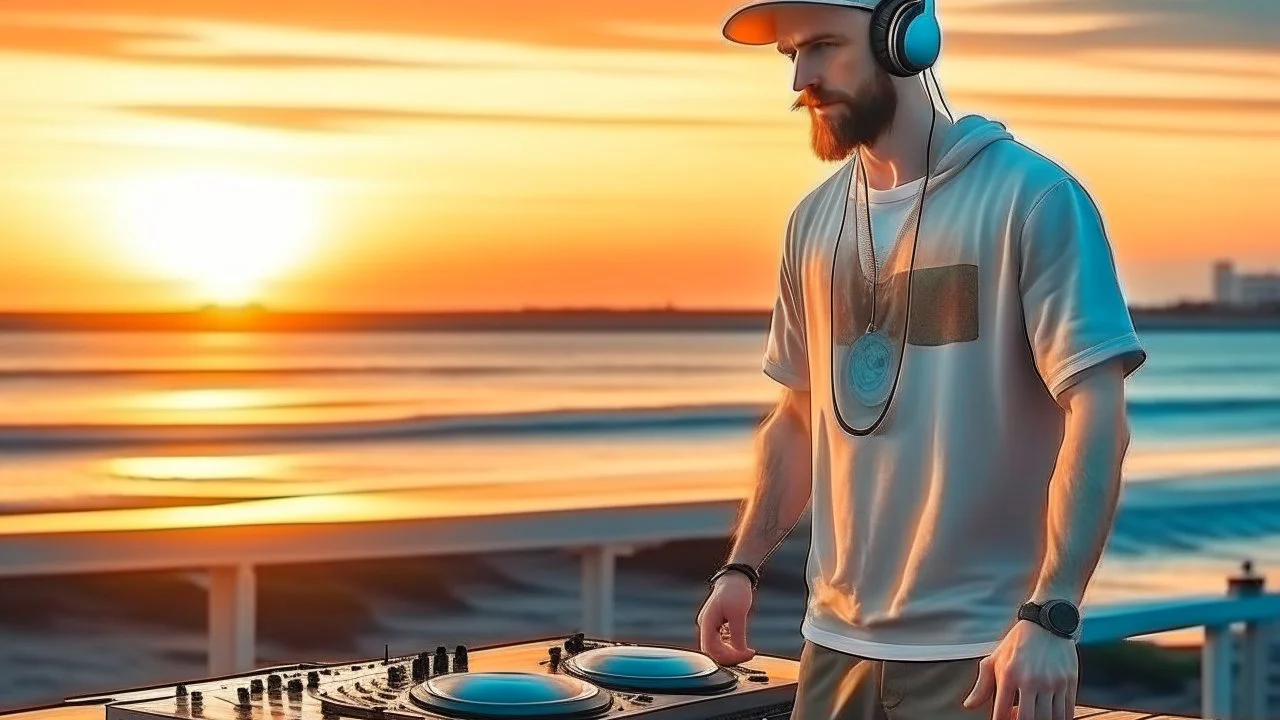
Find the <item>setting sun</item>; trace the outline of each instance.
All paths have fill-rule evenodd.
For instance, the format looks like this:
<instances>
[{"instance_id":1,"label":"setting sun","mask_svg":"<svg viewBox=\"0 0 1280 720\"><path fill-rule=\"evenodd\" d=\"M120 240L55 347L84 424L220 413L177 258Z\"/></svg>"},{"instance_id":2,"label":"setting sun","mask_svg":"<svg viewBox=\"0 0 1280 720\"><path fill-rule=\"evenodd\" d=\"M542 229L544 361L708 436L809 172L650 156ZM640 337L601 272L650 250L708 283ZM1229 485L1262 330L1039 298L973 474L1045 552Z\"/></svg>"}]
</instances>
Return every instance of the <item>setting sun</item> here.
<instances>
[{"instance_id":1,"label":"setting sun","mask_svg":"<svg viewBox=\"0 0 1280 720\"><path fill-rule=\"evenodd\" d=\"M120 238L150 269L194 284L203 298L212 302L232 304L251 301L261 282L295 265L315 243L318 227L316 201L301 180L230 172L187 172L129 178L116 182L113 203L119 223Z\"/></svg>"}]
</instances>

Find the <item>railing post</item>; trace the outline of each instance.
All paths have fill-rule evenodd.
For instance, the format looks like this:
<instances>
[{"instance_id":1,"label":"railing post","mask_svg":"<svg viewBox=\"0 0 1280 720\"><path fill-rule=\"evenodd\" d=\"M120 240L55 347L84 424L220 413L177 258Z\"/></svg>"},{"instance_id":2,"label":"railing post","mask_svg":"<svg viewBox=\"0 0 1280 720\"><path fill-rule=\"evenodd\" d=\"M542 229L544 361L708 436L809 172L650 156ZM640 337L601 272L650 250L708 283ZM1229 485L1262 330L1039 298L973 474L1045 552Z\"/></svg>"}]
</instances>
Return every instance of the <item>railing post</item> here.
<instances>
[{"instance_id":1,"label":"railing post","mask_svg":"<svg viewBox=\"0 0 1280 720\"><path fill-rule=\"evenodd\" d=\"M604 639L613 639L615 621L614 604L616 589L616 558L631 555L643 546L635 544L603 544L572 548L581 554L582 568L581 586L582 608L582 620L581 631L589 637Z\"/></svg>"},{"instance_id":2,"label":"railing post","mask_svg":"<svg viewBox=\"0 0 1280 720\"><path fill-rule=\"evenodd\" d=\"M255 662L256 586L254 568L250 563L209 568L208 647L209 674L216 676L252 670Z\"/></svg>"},{"instance_id":3,"label":"railing post","mask_svg":"<svg viewBox=\"0 0 1280 720\"><path fill-rule=\"evenodd\" d=\"M1231 625L1205 626L1201 665L1202 717L1208 720L1237 720L1232 713L1232 650Z\"/></svg>"},{"instance_id":4,"label":"railing post","mask_svg":"<svg viewBox=\"0 0 1280 720\"><path fill-rule=\"evenodd\" d=\"M600 545L582 548L582 631L589 637L604 639L610 639L613 633L615 580L615 559L614 548L609 545Z\"/></svg>"},{"instance_id":5,"label":"railing post","mask_svg":"<svg viewBox=\"0 0 1280 720\"><path fill-rule=\"evenodd\" d=\"M1268 696L1268 681L1269 651L1266 634L1267 624L1254 621L1246 621L1238 648L1238 665L1237 704L1233 720L1266 720ZM1251 561L1246 560L1242 565L1242 574L1228 579L1228 595L1232 597L1254 597L1263 593L1265 582L1264 578L1254 573Z\"/></svg>"},{"instance_id":6,"label":"railing post","mask_svg":"<svg viewBox=\"0 0 1280 720\"><path fill-rule=\"evenodd\" d=\"M1267 720L1268 680L1268 669L1267 624L1259 622L1245 622L1239 649L1239 707L1234 716L1240 720Z\"/></svg>"}]
</instances>

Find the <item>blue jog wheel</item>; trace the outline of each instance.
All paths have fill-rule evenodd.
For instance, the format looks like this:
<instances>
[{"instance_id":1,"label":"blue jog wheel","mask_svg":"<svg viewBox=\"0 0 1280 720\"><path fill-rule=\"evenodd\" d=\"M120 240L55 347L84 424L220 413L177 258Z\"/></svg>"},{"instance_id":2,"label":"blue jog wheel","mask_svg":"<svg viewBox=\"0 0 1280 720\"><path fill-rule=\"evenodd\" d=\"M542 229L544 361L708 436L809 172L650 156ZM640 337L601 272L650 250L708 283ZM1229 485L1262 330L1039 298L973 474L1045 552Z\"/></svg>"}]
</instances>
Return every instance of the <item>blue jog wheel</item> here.
<instances>
[{"instance_id":1,"label":"blue jog wheel","mask_svg":"<svg viewBox=\"0 0 1280 720\"><path fill-rule=\"evenodd\" d=\"M847 365L847 372L850 385L854 394L861 403L870 407L881 405L887 401L892 387L892 366L893 350L887 338L878 330L866 334L859 338L851 348Z\"/></svg>"}]
</instances>

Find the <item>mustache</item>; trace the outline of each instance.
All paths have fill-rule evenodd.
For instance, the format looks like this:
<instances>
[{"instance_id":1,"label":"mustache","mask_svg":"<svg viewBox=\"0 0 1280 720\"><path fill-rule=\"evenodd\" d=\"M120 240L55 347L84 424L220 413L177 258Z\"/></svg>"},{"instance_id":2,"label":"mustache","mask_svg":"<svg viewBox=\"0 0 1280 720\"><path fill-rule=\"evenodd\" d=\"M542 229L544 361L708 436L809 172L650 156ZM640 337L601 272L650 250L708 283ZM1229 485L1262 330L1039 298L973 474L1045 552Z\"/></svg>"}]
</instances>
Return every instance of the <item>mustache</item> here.
<instances>
[{"instance_id":1,"label":"mustache","mask_svg":"<svg viewBox=\"0 0 1280 720\"><path fill-rule=\"evenodd\" d=\"M843 102L847 104L854 104L853 98L838 92L815 91L811 88L805 87L790 108L794 111L803 108L838 102Z\"/></svg>"}]
</instances>

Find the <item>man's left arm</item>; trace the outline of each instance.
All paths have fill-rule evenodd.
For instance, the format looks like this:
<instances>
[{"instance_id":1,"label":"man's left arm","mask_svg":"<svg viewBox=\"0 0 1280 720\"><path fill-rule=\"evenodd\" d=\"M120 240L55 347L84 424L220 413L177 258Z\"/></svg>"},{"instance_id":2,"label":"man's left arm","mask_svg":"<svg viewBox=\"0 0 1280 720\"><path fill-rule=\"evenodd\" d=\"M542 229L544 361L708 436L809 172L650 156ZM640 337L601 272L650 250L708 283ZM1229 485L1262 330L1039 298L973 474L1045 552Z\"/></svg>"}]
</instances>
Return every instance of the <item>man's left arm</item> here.
<instances>
[{"instance_id":1,"label":"man's left arm","mask_svg":"<svg viewBox=\"0 0 1280 720\"><path fill-rule=\"evenodd\" d=\"M1121 470L1130 439L1129 424L1126 411L1123 365L1121 359L1112 359L1082 373L1058 398L1065 412L1065 429L1063 442L1049 487L1045 552L1038 579L1030 600L1039 603L1055 599L1066 599L1079 607L1111 531L1121 489Z\"/></svg>"},{"instance_id":2,"label":"man's left arm","mask_svg":"<svg viewBox=\"0 0 1280 720\"><path fill-rule=\"evenodd\" d=\"M1032 358L1050 396L1063 410L1064 434L1049 484L1040 567L1029 568L1035 582L1027 601L1067 600L1079 607L1110 534L1121 489L1121 468L1130 438L1124 395L1125 379L1144 363L1147 354L1139 342L1120 285L1106 229L1090 195L1076 179L1064 178L1042 192L1029 208L1018 239L1021 302ZM1032 621L1015 621L995 651L981 661L978 679L964 706L974 709L993 699L993 720L1010 720L1016 703L1019 720L1071 720L1079 677L1075 638L1062 637ZM1019 609L1010 607L1011 621Z\"/></svg>"},{"instance_id":3,"label":"man's left arm","mask_svg":"<svg viewBox=\"0 0 1280 720\"><path fill-rule=\"evenodd\" d=\"M1111 359L1080 373L1058 397L1066 416L1063 442L1050 483L1046 522L1045 552L1031 601L1041 604L1049 600L1066 599L1079 606L1109 537L1121 488L1121 470L1130 437L1124 397L1124 367L1121 359ZM1079 673L1075 638L1062 638L1033 622L1017 621L995 652L981 661L978 680L964 704L973 709L994 696L992 720L1011 720L1016 703L1018 720L1069 720L1074 717Z\"/></svg>"}]
</instances>

